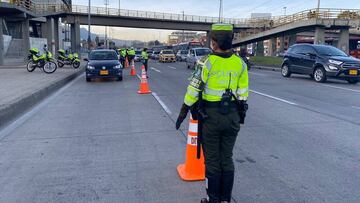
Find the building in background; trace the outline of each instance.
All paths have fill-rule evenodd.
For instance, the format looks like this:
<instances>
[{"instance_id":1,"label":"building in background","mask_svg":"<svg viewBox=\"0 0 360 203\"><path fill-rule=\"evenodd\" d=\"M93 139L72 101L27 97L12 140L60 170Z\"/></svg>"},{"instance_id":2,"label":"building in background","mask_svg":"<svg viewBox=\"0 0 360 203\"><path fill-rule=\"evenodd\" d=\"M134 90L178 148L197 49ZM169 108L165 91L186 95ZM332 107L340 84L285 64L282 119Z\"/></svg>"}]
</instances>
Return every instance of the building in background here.
<instances>
[{"instance_id":1,"label":"building in background","mask_svg":"<svg viewBox=\"0 0 360 203\"><path fill-rule=\"evenodd\" d=\"M169 45L178 44L182 42L186 42L193 41L198 39L198 33L196 32L191 32L175 31L177 32L172 32L168 37L168 43Z\"/></svg>"}]
</instances>

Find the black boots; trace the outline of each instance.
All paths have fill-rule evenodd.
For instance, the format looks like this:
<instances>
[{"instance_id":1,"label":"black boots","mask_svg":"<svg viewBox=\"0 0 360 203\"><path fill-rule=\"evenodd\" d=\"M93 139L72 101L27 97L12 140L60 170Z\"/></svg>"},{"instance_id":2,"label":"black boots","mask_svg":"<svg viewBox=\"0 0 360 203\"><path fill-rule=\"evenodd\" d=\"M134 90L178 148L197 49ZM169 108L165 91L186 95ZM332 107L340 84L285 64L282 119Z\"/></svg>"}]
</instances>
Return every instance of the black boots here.
<instances>
[{"instance_id":1,"label":"black boots","mask_svg":"<svg viewBox=\"0 0 360 203\"><path fill-rule=\"evenodd\" d=\"M234 171L223 172L218 174L211 173L208 171L206 171L207 185L207 189L206 189L208 197L208 199L203 199L202 198L201 203L230 203L231 201L231 196L234 180Z\"/></svg>"},{"instance_id":2,"label":"black boots","mask_svg":"<svg viewBox=\"0 0 360 203\"><path fill-rule=\"evenodd\" d=\"M221 183L221 201L227 202L231 202L231 195L233 187L234 181L234 171L229 171L225 172L222 172Z\"/></svg>"},{"instance_id":3,"label":"black boots","mask_svg":"<svg viewBox=\"0 0 360 203\"><path fill-rule=\"evenodd\" d=\"M207 187L206 189L208 197L208 201L207 199L203 199L202 198L201 203L220 203L220 199L221 193L220 195L221 179L221 173L212 173L207 170L206 171L206 187Z\"/></svg>"}]
</instances>

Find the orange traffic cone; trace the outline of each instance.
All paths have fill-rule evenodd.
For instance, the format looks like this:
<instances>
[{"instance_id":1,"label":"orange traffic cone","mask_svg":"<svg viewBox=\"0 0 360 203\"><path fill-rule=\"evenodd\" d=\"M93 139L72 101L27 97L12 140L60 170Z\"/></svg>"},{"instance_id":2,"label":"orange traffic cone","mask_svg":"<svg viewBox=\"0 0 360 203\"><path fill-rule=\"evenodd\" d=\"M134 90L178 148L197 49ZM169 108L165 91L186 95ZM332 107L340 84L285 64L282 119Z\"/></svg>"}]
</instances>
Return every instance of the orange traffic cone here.
<instances>
[{"instance_id":1,"label":"orange traffic cone","mask_svg":"<svg viewBox=\"0 0 360 203\"><path fill-rule=\"evenodd\" d=\"M147 94L151 93L151 89L150 91L147 80L147 75L145 70L145 66L144 65L140 68L142 69L142 73L140 87L138 93L141 94Z\"/></svg>"},{"instance_id":2,"label":"orange traffic cone","mask_svg":"<svg viewBox=\"0 0 360 203\"><path fill-rule=\"evenodd\" d=\"M134 63L132 63L131 68L130 76L131 75L132 76L136 76L136 71Z\"/></svg>"},{"instance_id":3,"label":"orange traffic cone","mask_svg":"<svg viewBox=\"0 0 360 203\"><path fill-rule=\"evenodd\" d=\"M125 63L125 68L128 68L129 66L128 56L127 58L126 56Z\"/></svg>"},{"instance_id":4,"label":"orange traffic cone","mask_svg":"<svg viewBox=\"0 0 360 203\"><path fill-rule=\"evenodd\" d=\"M187 141L186 154L185 163L177 166L177 170L180 177L182 179L186 181L192 181L205 180L205 169L204 158L202 150L201 151L201 155L200 159L197 159L196 154L197 156L197 149L198 127L198 120L193 120L190 116L190 121L188 134Z\"/></svg>"}]
</instances>

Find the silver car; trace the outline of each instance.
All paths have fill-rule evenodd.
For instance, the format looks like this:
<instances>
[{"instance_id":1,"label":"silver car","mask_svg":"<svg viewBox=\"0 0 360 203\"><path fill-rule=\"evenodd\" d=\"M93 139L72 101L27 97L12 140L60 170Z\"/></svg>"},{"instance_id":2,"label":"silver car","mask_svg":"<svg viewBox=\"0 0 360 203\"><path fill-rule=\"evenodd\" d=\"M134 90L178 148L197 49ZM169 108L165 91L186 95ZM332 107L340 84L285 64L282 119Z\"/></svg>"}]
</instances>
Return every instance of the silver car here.
<instances>
[{"instance_id":1,"label":"silver car","mask_svg":"<svg viewBox=\"0 0 360 203\"><path fill-rule=\"evenodd\" d=\"M188 55L186 59L186 65L188 69L193 68L195 68L196 63L203 57L211 53L212 52L211 49L207 48L192 48L191 50L190 48Z\"/></svg>"}]
</instances>

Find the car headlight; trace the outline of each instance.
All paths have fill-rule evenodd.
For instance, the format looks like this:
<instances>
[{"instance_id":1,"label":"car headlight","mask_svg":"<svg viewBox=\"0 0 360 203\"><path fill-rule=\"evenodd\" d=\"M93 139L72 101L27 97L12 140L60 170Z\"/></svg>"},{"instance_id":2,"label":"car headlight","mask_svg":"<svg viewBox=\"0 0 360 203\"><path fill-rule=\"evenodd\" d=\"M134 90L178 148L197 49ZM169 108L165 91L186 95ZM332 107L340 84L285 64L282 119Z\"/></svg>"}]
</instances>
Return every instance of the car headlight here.
<instances>
[{"instance_id":1,"label":"car headlight","mask_svg":"<svg viewBox=\"0 0 360 203\"><path fill-rule=\"evenodd\" d=\"M112 68L116 69L121 69L121 65L117 65Z\"/></svg>"},{"instance_id":2,"label":"car headlight","mask_svg":"<svg viewBox=\"0 0 360 203\"><path fill-rule=\"evenodd\" d=\"M87 69L92 70L96 69L94 68L96 67L88 65L87 68Z\"/></svg>"},{"instance_id":3,"label":"car headlight","mask_svg":"<svg viewBox=\"0 0 360 203\"><path fill-rule=\"evenodd\" d=\"M331 65L328 66L330 70L338 70L339 68L335 66Z\"/></svg>"},{"instance_id":4,"label":"car headlight","mask_svg":"<svg viewBox=\"0 0 360 203\"><path fill-rule=\"evenodd\" d=\"M329 59L329 63L337 65L341 65L343 62L335 60Z\"/></svg>"}]
</instances>

